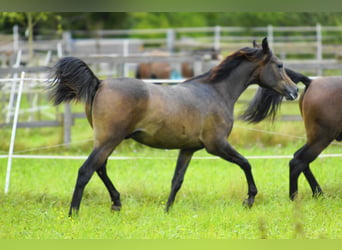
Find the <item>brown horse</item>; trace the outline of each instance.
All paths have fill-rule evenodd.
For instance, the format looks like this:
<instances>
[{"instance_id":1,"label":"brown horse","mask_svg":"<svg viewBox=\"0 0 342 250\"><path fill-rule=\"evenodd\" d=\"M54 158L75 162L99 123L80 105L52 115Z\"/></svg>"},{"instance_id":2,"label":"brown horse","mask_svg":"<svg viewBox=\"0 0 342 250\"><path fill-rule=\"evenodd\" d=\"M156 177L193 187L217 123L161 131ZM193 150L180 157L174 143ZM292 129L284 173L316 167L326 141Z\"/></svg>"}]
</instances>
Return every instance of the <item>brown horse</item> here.
<instances>
[{"instance_id":1,"label":"brown horse","mask_svg":"<svg viewBox=\"0 0 342 250\"><path fill-rule=\"evenodd\" d=\"M210 153L240 166L244 172L248 183L248 197L243 203L248 206L253 205L257 190L248 160L238 153L226 140L233 127L233 113L234 105L241 93L251 84L258 84L263 87L275 90L278 94L292 100L296 98L298 90L296 86L287 75L281 61L273 55L265 38L262 43L262 48L243 48L228 56L218 65L208 72L174 86L165 86L146 83L138 79L122 78L99 80L84 62L77 58L69 57L61 59L55 66L51 94L55 105L66 101L77 100L84 101L88 120L94 130L94 149L79 170L75 188L69 212L69 216L78 211L84 189L95 170L104 183L111 197L113 210L121 210L120 195L108 177L106 171L107 159L117 145L125 139L131 138L143 144L156 148L179 149L179 154L168 200L166 210L173 204L176 195L182 184L186 170L195 151L205 148ZM257 105L258 109L270 110L271 106L280 105L281 99L272 95L278 101L274 102L266 96L267 103L261 96L262 105ZM265 112L260 112L265 118L272 114ZM250 109L250 113L259 111Z\"/></svg>"},{"instance_id":2,"label":"brown horse","mask_svg":"<svg viewBox=\"0 0 342 250\"><path fill-rule=\"evenodd\" d=\"M322 190L311 170L309 166L311 162L315 160L319 155L333 140L342 141L342 113L338 110L342 105L342 77L321 77L312 79L300 73L286 68L285 71L292 81L296 83L301 82L305 85L305 89L299 100L300 111L304 122L306 133L306 142L294 155L290 162L289 185L289 194L292 201L296 197L298 190L298 178L302 172L305 176L311 188L314 197L323 194ZM273 90L265 89L259 90L267 93L268 96L275 94Z\"/></svg>"},{"instance_id":3,"label":"brown horse","mask_svg":"<svg viewBox=\"0 0 342 250\"><path fill-rule=\"evenodd\" d=\"M290 167L289 182L289 195L292 200L295 198L298 191L298 177L303 172L312 190L313 196L318 196L323 194L322 190L316 179L310 169L309 164L316 159L323 150L334 140L342 141L342 113L340 109L342 106L342 77L320 77L312 80L302 74L292 71L286 70L293 81L302 81L306 86L304 91L299 100L301 114L304 122L306 133L306 143L299 150L295 152L293 159L289 163Z\"/></svg>"},{"instance_id":4,"label":"brown horse","mask_svg":"<svg viewBox=\"0 0 342 250\"><path fill-rule=\"evenodd\" d=\"M138 79L167 79L172 78L172 68L170 63L164 62L152 62L148 63L141 63L138 65L134 76ZM199 57L207 58L211 60L218 60L220 57L220 51L213 49L208 50L204 49L202 50L197 50L193 51L192 55ZM177 72L180 77L186 78L190 78L194 76L193 64L186 62L181 63L180 72ZM170 54L159 52L153 52L152 55L155 56L167 57Z\"/></svg>"}]
</instances>

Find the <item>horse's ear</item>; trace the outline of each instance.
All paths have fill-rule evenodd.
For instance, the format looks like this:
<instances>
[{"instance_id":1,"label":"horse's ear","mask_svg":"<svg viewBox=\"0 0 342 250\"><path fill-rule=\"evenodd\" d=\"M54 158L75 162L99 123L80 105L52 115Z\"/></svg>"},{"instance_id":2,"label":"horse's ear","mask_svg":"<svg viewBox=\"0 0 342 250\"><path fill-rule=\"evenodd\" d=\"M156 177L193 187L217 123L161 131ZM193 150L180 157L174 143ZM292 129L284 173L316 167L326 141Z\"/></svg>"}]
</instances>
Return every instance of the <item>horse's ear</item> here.
<instances>
[{"instance_id":1,"label":"horse's ear","mask_svg":"<svg viewBox=\"0 0 342 250\"><path fill-rule=\"evenodd\" d=\"M253 39L253 48L257 48L258 46L255 39L254 41Z\"/></svg>"},{"instance_id":2,"label":"horse's ear","mask_svg":"<svg viewBox=\"0 0 342 250\"><path fill-rule=\"evenodd\" d=\"M267 37L265 37L262 42L262 45L263 51L266 55L267 54L270 52L270 49L268 44Z\"/></svg>"}]
</instances>

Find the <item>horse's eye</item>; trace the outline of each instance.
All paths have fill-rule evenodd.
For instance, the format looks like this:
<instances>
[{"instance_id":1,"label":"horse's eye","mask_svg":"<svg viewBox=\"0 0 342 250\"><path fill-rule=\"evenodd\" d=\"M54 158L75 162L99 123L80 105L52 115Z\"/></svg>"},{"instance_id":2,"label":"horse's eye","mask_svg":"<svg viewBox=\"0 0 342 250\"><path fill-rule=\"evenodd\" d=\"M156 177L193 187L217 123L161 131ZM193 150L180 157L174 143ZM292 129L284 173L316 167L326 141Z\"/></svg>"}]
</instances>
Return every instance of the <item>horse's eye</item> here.
<instances>
[{"instance_id":1,"label":"horse's eye","mask_svg":"<svg viewBox=\"0 0 342 250\"><path fill-rule=\"evenodd\" d=\"M279 69L283 68L283 63L278 63L278 65L277 65Z\"/></svg>"}]
</instances>

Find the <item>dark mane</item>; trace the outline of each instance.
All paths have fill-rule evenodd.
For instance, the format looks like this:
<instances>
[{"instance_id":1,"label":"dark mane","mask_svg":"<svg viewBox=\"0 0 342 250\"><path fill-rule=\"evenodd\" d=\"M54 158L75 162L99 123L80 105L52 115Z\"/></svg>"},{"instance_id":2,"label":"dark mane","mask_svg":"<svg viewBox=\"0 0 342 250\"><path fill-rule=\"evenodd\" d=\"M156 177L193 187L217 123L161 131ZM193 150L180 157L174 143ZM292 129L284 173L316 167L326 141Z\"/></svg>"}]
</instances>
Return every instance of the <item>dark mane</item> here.
<instances>
[{"instance_id":1,"label":"dark mane","mask_svg":"<svg viewBox=\"0 0 342 250\"><path fill-rule=\"evenodd\" d=\"M269 117L273 122L283 100L283 96L280 95L273 90L259 87L254 97L250 102L247 108L244 112L240 117L242 120L247 121L253 123L257 123Z\"/></svg>"},{"instance_id":2,"label":"dark mane","mask_svg":"<svg viewBox=\"0 0 342 250\"><path fill-rule=\"evenodd\" d=\"M262 49L256 48L245 47L228 56L218 65L211 70L206 80L207 82L212 83L218 82L228 77L232 71L233 70L238 66L245 60L251 61L255 61L260 59L265 55L262 53ZM271 57L271 53L267 56L266 60L267 60Z\"/></svg>"},{"instance_id":3,"label":"dark mane","mask_svg":"<svg viewBox=\"0 0 342 250\"><path fill-rule=\"evenodd\" d=\"M204 78L205 80L206 76L208 76L210 74L211 70L208 71L202 74L195 76L184 81L181 83L185 83L195 80L199 80L197 79Z\"/></svg>"},{"instance_id":4,"label":"dark mane","mask_svg":"<svg viewBox=\"0 0 342 250\"><path fill-rule=\"evenodd\" d=\"M191 81L200 79L204 82L209 83L215 83L223 80L228 77L235 68L239 66L242 62L246 60L251 61L256 61L262 59L266 62L270 59L272 55L271 51L268 51L265 58L265 54L262 47L255 48L245 47L235 52L228 56L216 66L207 72L193 77L183 82L184 83L191 82Z\"/></svg>"}]
</instances>

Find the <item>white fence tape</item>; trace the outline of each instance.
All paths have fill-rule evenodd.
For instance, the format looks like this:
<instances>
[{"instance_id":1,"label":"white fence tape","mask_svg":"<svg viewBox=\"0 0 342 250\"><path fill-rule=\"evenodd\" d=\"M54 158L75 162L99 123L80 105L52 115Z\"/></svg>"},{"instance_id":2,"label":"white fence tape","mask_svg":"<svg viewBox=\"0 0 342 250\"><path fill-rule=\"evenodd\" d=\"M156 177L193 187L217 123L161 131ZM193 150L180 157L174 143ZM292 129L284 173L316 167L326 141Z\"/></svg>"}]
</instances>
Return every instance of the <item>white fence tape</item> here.
<instances>
[{"instance_id":1,"label":"white fence tape","mask_svg":"<svg viewBox=\"0 0 342 250\"><path fill-rule=\"evenodd\" d=\"M86 160L88 156L68 156L48 155L12 155L11 158L22 159L40 159L61 160ZM130 156L112 156L107 159L112 160L134 160L138 159L149 160L175 159L176 159L176 155L175 157L156 157L136 156L138 157ZM294 156L292 155L264 155L260 156L254 155L250 155L252 156L244 156L248 159L290 159ZM220 159L219 157L211 156L199 156L197 157L195 156L191 159L200 160L211 160ZM318 157L320 158L337 157L342 157L342 154L322 154ZM0 155L0 159L3 158L8 158L8 156L6 155Z\"/></svg>"}]
</instances>

